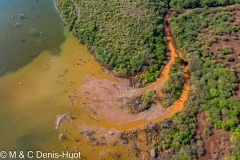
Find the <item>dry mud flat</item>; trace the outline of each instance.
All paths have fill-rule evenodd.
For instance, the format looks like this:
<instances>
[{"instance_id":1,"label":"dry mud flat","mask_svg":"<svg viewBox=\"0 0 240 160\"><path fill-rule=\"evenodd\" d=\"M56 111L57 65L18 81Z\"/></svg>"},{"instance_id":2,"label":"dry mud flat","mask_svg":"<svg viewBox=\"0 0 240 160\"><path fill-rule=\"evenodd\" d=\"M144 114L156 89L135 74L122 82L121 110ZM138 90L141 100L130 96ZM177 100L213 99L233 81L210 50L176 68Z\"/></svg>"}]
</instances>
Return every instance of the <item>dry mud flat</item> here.
<instances>
[{"instance_id":1,"label":"dry mud flat","mask_svg":"<svg viewBox=\"0 0 240 160\"><path fill-rule=\"evenodd\" d=\"M126 80L122 80L118 82L115 82L104 79L100 79L93 76L87 76L84 81L82 86L79 89L79 96L82 97L82 104L91 111L95 117L102 118L108 121L114 122L118 125L140 120L144 119L149 120L155 119L162 116L170 111L170 109L166 109L162 107L158 102L154 102L149 110L142 112L138 114L132 114L128 112L127 102L128 102L138 95L140 95L147 90L145 88L135 89L129 88ZM161 88L163 84L158 87Z\"/></svg>"}]
</instances>

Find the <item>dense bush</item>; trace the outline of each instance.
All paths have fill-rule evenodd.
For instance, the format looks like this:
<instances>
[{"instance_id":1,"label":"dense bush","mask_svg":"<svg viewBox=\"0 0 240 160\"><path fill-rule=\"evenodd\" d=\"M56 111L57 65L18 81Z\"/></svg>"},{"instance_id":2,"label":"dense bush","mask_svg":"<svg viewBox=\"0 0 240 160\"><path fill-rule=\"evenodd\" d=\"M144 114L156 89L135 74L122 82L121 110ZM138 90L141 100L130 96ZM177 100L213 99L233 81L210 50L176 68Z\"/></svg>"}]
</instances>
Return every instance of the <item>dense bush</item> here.
<instances>
[{"instance_id":1,"label":"dense bush","mask_svg":"<svg viewBox=\"0 0 240 160\"><path fill-rule=\"evenodd\" d=\"M171 0L170 2L170 6L174 8L190 8L205 7L205 8L208 7L223 6L233 4L240 3L240 0Z\"/></svg>"},{"instance_id":2,"label":"dense bush","mask_svg":"<svg viewBox=\"0 0 240 160\"><path fill-rule=\"evenodd\" d=\"M232 157L231 158L227 158L227 160L236 160L240 159L240 126L238 126L233 133L231 137L231 140L234 145L230 150L230 152L232 155Z\"/></svg>"},{"instance_id":3,"label":"dense bush","mask_svg":"<svg viewBox=\"0 0 240 160\"><path fill-rule=\"evenodd\" d=\"M233 50L231 46L225 46L223 47L217 47L216 51L216 55L219 57L217 58L226 59L230 61L233 59L231 55L228 55L233 53Z\"/></svg>"},{"instance_id":4,"label":"dense bush","mask_svg":"<svg viewBox=\"0 0 240 160\"><path fill-rule=\"evenodd\" d=\"M68 0L56 0L57 4L59 10L63 20L67 26L67 28L71 30L77 17L76 12L74 6L72 2Z\"/></svg>"},{"instance_id":5,"label":"dense bush","mask_svg":"<svg viewBox=\"0 0 240 160\"><path fill-rule=\"evenodd\" d=\"M78 18L73 28L74 34L79 38L80 42L85 43L99 61L109 68L114 70L117 75L121 76L132 75L137 72L141 71L145 67L149 68L140 76L138 81L143 85L146 85L156 79L159 75L162 68L166 50L166 42L163 31L163 17L167 10L168 6L168 0L158 1L150 1L146 0L128 1L121 0L117 1L93 0L82 1L78 0L74 0L74 1L78 7L79 13ZM60 2L65 0L57 0ZM65 12L65 8L63 8L63 12Z\"/></svg>"},{"instance_id":6,"label":"dense bush","mask_svg":"<svg viewBox=\"0 0 240 160\"><path fill-rule=\"evenodd\" d=\"M142 103L141 107L142 107L143 110L149 109L151 106L152 101L154 96L155 96L156 92L157 91L153 90L151 91L150 91L145 94L141 97Z\"/></svg>"},{"instance_id":7,"label":"dense bush","mask_svg":"<svg viewBox=\"0 0 240 160\"><path fill-rule=\"evenodd\" d=\"M153 149L160 151L167 150L172 159L181 159L181 157L185 157L185 159L192 159L196 158L196 155L200 155L204 153L204 150L201 144L199 147L199 136L196 132L196 115L199 110L204 110L207 114L207 126L204 131L204 135L211 135L211 128L215 127L216 129L220 128L225 130L234 132L231 140L233 141L234 145L231 152L232 154L232 159L239 159L240 155L239 138L238 139L239 125L240 105L238 100L232 95L237 86L237 79L235 73L231 70L225 67L226 66L215 59L209 47L208 40L214 36L217 39L224 35L233 36L239 33L240 29L234 25L231 16L231 12L240 7L238 6L231 6L233 7L219 8L215 8L210 10L202 9L196 9L179 14L173 10L170 22L172 27L172 31L176 38L178 45L185 56L189 63L189 67L191 88L188 95L188 99L185 103L184 109L180 112L175 114L171 119L162 121L158 127L158 134L153 136ZM232 53L231 47L225 47L217 49L225 54L223 55ZM215 43L218 41L212 39L210 43ZM218 25L222 23L225 25Z\"/></svg>"},{"instance_id":8,"label":"dense bush","mask_svg":"<svg viewBox=\"0 0 240 160\"><path fill-rule=\"evenodd\" d=\"M148 92L147 93L140 96L136 97L130 101L126 106L130 108L130 112L134 114L137 114L146 110L150 108L153 100L155 96L156 92L155 90L152 90Z\"/></svg>"},{"instance_id":9,"label":"dense bush","mask_svg":"<svg viewBox=\"0 0 240 160\"><path fill-rule=\"evenodd\" d=\"M173 64L172 65L170 69L169 76L169 77L163 89L164 94L165 92L164 101L164 106L166 107L170 106L173 102L180 98L181 93L183 88L184 82L184 75L181 69L180 64L181 63L175 63Z\"/></svg>"}]
</instances>

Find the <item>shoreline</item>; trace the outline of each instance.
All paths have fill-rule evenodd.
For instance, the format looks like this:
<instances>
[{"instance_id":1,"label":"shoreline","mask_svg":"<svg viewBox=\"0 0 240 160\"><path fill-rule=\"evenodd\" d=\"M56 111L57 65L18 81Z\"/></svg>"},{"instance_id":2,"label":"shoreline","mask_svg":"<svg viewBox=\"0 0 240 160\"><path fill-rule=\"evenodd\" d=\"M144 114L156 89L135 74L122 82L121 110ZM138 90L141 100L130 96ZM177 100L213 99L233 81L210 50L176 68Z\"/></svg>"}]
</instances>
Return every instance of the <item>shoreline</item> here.
<instances>
[{"instance_id":1,"label":"shoreline","mask_svg":"<svg viewBox=\"0 0 240 160\"><path fill-rule=\"evenodd\" d=\"M114 72L114 70L112 70L106 65L105 65L99 61L99 60L96 55L90 47L84 43L79 43L81 44L85 46L85 47L91 54L96 61L100 63L99 64L103 67L104 67L105 71L111 76L114 76L116 78L127 78L127 75L122 77L117 76ZM79 40L78 38L71 29L67 27L67 25L63 20L63 15L61 13L57 3L57 0L54 0L54 5L56 10L59 14L65 27L67 28L69 32L71 32L76 39ZM73 3L74 6L75 8L76 6L74 5ZM70 2L74 3L72 1Z\"/></svg>"},{"instance_id":2,"label":"shoreline","mask_svg":"<svg viewBox=\"0 0 240 160\"><path fill-rule=\"evenodd\" d=\"M159 107L162 109L158 109L153 112L152 113L156 113L158 115L157 117L153 116L150 120L148 115L147 117L138 115L146 115L145 113L149 112L150 110L154 108L154 104L150 109L146 111L142 112L136 116L137 115L127 115L125 110L123 110L122 114L116 105L116 101L121 97L114 97L118 99L111 99L105 100L107 93L106 93L105 97L102 97L102 101L108 103L113 103L109 106L116 106L114 107L109 107L113 109L109 109L105 112L100 111L107 109L106 105L101 104L103 109L99 111L99 107L95 108L100 104L93 102L91 105L90 110L101 115L96 118L101 118L116 124L122 126L121 128L126 125L133 124L138 124L139 121L141 124L136 126L141 126L148 122L159 122L167 118L169 118L175 113L181 110L184 106L184 102L186 101L189 87L188 79L188 69L184 67L185 78L184 87L181 94L180 98L167 108ZM172 9L169 9L165 16L163 21L164 27L165 36L170 41L166 43L170 51L170 58L162 71L159 76L156 80L145 87L137 89L141 91L137 94L141 94L147 90L153 89L157 90L158 97L161 94L161 89L164 85L168 78L168 74L175 57L178 53L175 52L176 46L174 46L175 42L174 38L171 34L170 27L166 25L166 21L168 21L168 17ZM87 92L92 89L88 86L94 86L94 84L102 81L94 80L95 82L90 81L85 83L86 89L79 89ZM93 56L96 61L97 61L107 70L108 68L99 61L96 56L93 52L90 47L85 44L83 44L89 51ZM100 89L99 93L96 93L94 88L91 92L95 94L87 98L94 100L94 96L99 95L103 95L104 91ZM62 15L57 4L57 0L54 0L55 6L62 19ZM110 75L117 77L113 72L115 71L110 71ZM124 119L118 117L117 115L122 115L119 117L122 117L123 113L126 117ZM110 83L106 84L106 86L110 87L109 90L112 90L111 86L109 86ZM73 31L68 28L69 31L77 38L73 33ZM167 112L163 116L163 109ZM115 113L109 117L108 113ZM162 105L157 102L157 106L162 106ZM136 93L132 96L130 98L136 96ZM132 87L130 92L134 90ZM128 118L129 116L134 118ZM128 91L130 90L125 90ZM89 104L88 107L89 109Z\"/></svg>"},{"instance_id":3,"label":"shoreline","mask_svg":"<svg viewBox=\"0 0 240 160\"><path fill-rule=\"evenodd\" d=\"M61 18L62 20L63 18L63 17L61 13L60 12L57 2L57 0L54 0L54 5L56 10L59 14Z\"/></svg>"}]
</instances>

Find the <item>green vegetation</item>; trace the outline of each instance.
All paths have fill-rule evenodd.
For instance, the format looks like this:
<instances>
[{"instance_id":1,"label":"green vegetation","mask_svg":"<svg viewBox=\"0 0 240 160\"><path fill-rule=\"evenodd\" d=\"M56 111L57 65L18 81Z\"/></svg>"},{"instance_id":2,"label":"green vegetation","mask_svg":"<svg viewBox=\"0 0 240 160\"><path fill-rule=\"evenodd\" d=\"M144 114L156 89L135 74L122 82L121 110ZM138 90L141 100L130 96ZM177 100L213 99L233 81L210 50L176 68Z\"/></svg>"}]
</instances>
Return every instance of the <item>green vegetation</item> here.
<instances>
[{"instance_id":1,"label":"green vegetation","mask_svg":"<svg viewBox=\"0 0 240 160\"><path fill-rule=\"evenodd\" d=\"M150 108L153 100L155 96L156 92L155 90L152 90L150 91L145 94L141 96L139 96L130 101L131 102L127 105L130 107L131 113L136 114L137 114L146 110Z\"/></svg>"},{"instance_id":2,"label":"green vegetation","mask_svg":"<svg viewBox=\"0 0 240 160\"><path fill-rule=\"evenodd\" d=\"M76 14L76 10L75 12L74 6L72 2L68 0L56 0L57 4L59 10L63 20L67 26L68 29L71 30L77 17Z\"/></svg>"},{"instance_id":3,"label":"green vegetation","mask_svg":"<svg viewBox=\"0 0 240 160\"><path fill-rule=\"evenodd\" d=\"M181 50L183 52L189 63L189 71L191 75L191 87L188 99L185 103L184 109L180 112L175 114L171 119L167 119L160 123L157 129L158 131L152 135L153 145L153 149L160 151L166 150L172 159L183 159L180 157L185 157L185 159L195 159L197 155L202 155L204 152L203 145L200 134L195 132L196 130L196 115L203 109L207 115L207 119L204 131L203 131L205 135L212 135L211 129L214 128L234 132L231 139L234 144L231 151L232 159L240 159L239 134L239 126L240 103L232 94L237 86L237 79L234 71L225 67L225 65L219 62L211 51L208 42L211 37L215 37L211 43L217 43L217 39L227 35L232 36L232 37L240 33L240 27L232 19L232 13L230 13L239 7L234 7L221 8L217 8L209 10L203 9L196 9L179 14L175 11L173 11L170 21L173 33L177 39L177 43ZM226 55L232 53L231 47L227 46L228 47L219 48L217 52L222 52Z\"/></svg>"},{"instance_id":4,"label":"green vegetation","mask_svg":"<svg viewBox=\"0 0 240 160\"><path fill-rule=\"evenodd\" d=\"M240 67L235 71L228 68L218 60L225 59L228 61L233 61L231 54L234 52L231 46L218 47L213 54L211 48L214 43L218 43L218 40L229 41L228 37L232 37L237 40L240 33L240 24L236 21L232 12L240 8L238 5L224 8L218 8L206 9L209 7L220 6L230 4L240 3L240 0L206 0L202 1L198 0L170 0L170 6L177 9L184 8L188 8L205 7L184 12L180 10L173 11L171 16L170 23L172 27L172 31L177 41L178 46L184 54L189 63L189 71L191 75L191 86L188 99L185 103L184 109L174 115L171 119L167 119L159 123L157 130L150 138L153 142L152 147L158 151L167 151L170 158L174 160L189 159L196 159L197 155L201 156L204 152L203 143L201 134L196 132L196 116L200 111L204 111L207 115L206 125L203 132L207 136L212 134L212 129L223 129L232 133L231 141L233 142L230 152L232 156L230 160L240 159L240 123L239 119L240 113L240 103L233 95L237 85L236 71L240 71ZM65 0L57 0L64 21L67 25L79 39L80 42L86 44L89 49L96 57L99 61L107 67L114 70L117 75L122 76L128 76L147 68L139 77L137 81L143 86L155 80L159 75L162 68L166 50L166 40L163 33L163 17L168 7L168 1L149 1L145 0L127 1L107 1L101 0L97 1L91 0L86 1L74 0L79 10L79 15L75 15L74 5L69 1ZM165 101L167 107L174 101L179 98L182 89L183 79L179 64L175 63L171 68L170 77L164 89L166 96L170 101ZM155 90L144 95L133 100L131 105L139 111L149 109Z\"/></svg>"},{"instance_id":5,"label":"green vegetation","mask_svg":"<svg viewBox=\"0 0 240 160\"><path fill-rule=\"evenodd\" d=\"M169 77L163 89L164 94L165 92L164 102L164 106L166 107L170 106L173 102L180 98L181 93L183 88L184 82L184 75L180 67L180 60L178 63L176 59L175 62L177 63L172 64L171 69L170 67ZM175 58L178 59L180 58Z\"/></svg>"},{"instance_id":6,"label":"green vegetation","mask_svg":"<svg viewBox=\"0 0 240 160\"><path fill-rule=\"evenodd\" d=\"M232 4L240 3L240 1L238 0L171 0L170 2L170 6L174 8L195 8L202 7L206 8L209 7L224 6Z\"/></svg>"},{"instance_id":7,"label":"green vegetation","mask_svg":"<svg viewBox=\"0 0 240 160\"><path fill-rule=\"evenodd\" d=\"M231 140L234 145L231 149L230 152L232 156L233 157L226 159L229 160L235 160L240 159L240 126L238 126L235 130L232 135Z\"/></svg>"},{"instance_id":8,"label":"green vegetation","mask_svg":"<svg viewBox=\"0 0 240 160\"><path fill-rule=\"evenodd\" d=\"M150 108L151 106L152 101L154 96L155 96L156 92L157 91L153 90L151 91L150 91L141 97L142 103L141 107L142 107L143 110L146 110Z\"/></svg>"},{"instance_id":9,"label":"green vegetation","mask_svg":"<svg viewBox=\"0 0 240 160\"><path fill-rule=\"evenodd\" d=\"M232 57L232 56L228 55L233 53L233 50L231 46L225 46L223 47L217 47L216 52L216 53L218 57L218 58L225 59L227 58L228 59L231 60L231 58L229 59L229 57Z\"/></svg>"},{"instance_id":10,"label":"green vegetation","mask_svg":"<svg viewBox=\"0 0 240 160\"><path fill-rule=\"evenodd\" d=\"M77 19L72 29L73 33L78 37L80 42L86 44L91 52L93 53L100 62L110 69L113 69L118 76L124 76L131 75L142 70L142 68L147 67L147 70L142 73L138 78L138 82L140 82L142 86L154 81L159 75L163 66L163 61L165 57L166 49L166 40L163 31L163 17L168 8L168 0L158 1L149 1L145 0L127 1L119 0L121 1L90 0L84 1L74 0L75 4L78 6L79 14ZM60 7L60 10L64 13L71 12L74 7L73 4L70 8L66 7ZM72 16L65 16L64 20L66 24L72 23ZM59 4L66 6L69 2L65 0L58 0Z\"/></svg>"}]
</instances>

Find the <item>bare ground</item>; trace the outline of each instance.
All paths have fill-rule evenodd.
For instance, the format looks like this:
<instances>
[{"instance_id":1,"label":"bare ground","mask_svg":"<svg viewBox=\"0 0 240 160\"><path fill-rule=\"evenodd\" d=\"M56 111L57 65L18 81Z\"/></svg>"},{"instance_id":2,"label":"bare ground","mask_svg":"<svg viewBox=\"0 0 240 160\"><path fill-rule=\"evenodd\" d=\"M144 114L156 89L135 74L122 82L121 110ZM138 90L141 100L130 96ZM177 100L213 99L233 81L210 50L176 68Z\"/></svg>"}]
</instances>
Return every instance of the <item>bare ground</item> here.
<instances>
[{"instance_id":1,"label":"bare ground","mask_svg":"<svg viewBox=\"0 0 240 160\"><path fill-rule=\"evenodd\" d=\"M206 111L202 111L198 113L197 118L197 130L200 135L202 142L203 140L205 152L203 156L199 156L198 159L201 160L213 160L215 156L219 157L216 159L221 160L222 160L230 156L228 152L229 145L230 147L231 145L230 136L231 136L230 132L221 129L215 130L217 129L212 129L212 135L207 137L208 136L205 136L203 132L204 130L207 116L205 112Z\"/></svg>"},{"instance_id":2,"label":"bare ground","mask_svg":"<svg viewBox=\"0 0 240 160\"><path fill-rule=\"evenodd\" d=\"M85 79L82 86L79 89L79 97L85 97L81 100L84 106L93 112L95 117L100 118L113 122L117 124L123 124L144 119L151 120L162 116L170 111L170 109L166 109L161 106L158 102L154 102L149 110L147 110L138 114L133 114L129 113L127 104L130 100L148 90L148 89L144 88L134 89L128 87L128 82L125 80L120 80L119 82L115 82L104 79L99 79L93 76L88 75ZM157 83L153 89L159 89L164 83L162 85L158 85L162 83Z\"/></svg>"},{"instance_id":3,"label":"bare ground","mask_svg":"<svg viewBox=\"0 0 240 160\"><path fill-rule=\"evenodd\" d=\"M238 38L239 39L235 39L231 36L227 35L224 36L228 39L225 41L224 41L219 38L218 38L217 42L212 44L209 48L212 53L214 53L214 56L218 59L216 60L222 63L227 67L236 71L236 74L238 78L238 86L235 93L234 93L238 100L240 100L240 75L238 71L237 70L237 65L240 61L240 47L239 42L240 34L236 34L236 35ZM233 57L233 61L230 61L230 62L225 59L223 59L217 58L216 52L217 48L218 47L222 47L224 46L231 46L234 52L233 54L229 54ZM231 12L232 16L234 20L231 24L232 25L240 25L240 20L239 22L240 16L240 11L238 10ZM208 37L207 35L204 36ZM208 34L207 32L206 34Z\"/></svg>"}]
</instances>

